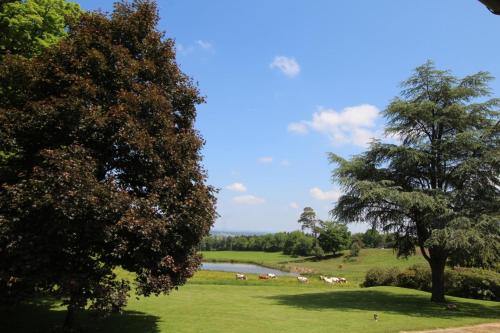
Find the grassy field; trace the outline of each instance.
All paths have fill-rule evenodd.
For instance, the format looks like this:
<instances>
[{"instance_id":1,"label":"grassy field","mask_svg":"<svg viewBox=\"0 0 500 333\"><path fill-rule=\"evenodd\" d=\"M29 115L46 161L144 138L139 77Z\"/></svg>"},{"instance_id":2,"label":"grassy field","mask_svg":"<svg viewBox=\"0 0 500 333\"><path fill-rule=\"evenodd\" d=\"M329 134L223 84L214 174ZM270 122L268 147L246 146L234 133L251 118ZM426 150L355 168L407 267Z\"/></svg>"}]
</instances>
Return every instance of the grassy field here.
<instances>
[{"instance_id":1,"label":"grassy field","mask_svg":"<svg viewBox=\"0 0 500 333\"><path fill-rule=\"evenodd\" d=\"M336 257L322 260L316 260L315 258L297 257L288 256L278 252L257 252L235 251L207 251L202 253L205 261L222 262L236 262L253 263L269 267L290 271L302 271L301 268L312 269L314 274L332 275L346 278L351 282L355 284L359 284L363 282L365 274L372 267L394 267L404 268L418 263L427 264L423 257L419 255L412 256L407 259L398 259L392 249L363 249L358 257L352 258L348 258L348 250Z\"/></svg>"},{"instance_id":2,"label":"grassy field","mask_svg":"<svg viewBox=\"0 0 500 333\"><path fill-rule=\"evenodd\" d=\"M496 321L500 318L500 307L499 303L453 298L449 299L458 305L457 311L445 310L443 306L429 303L429 294L418 291L392 287L360 288L347 288L325 286L314 281L308 285L300 285L292 278L283 278L273 281L260 281L253 279L246 281L236 281L232 273L212 272L199 272L189 284L167 296L140 298L131 297L126 310L123 314L97 320L90 312L79 313L78 320L83 332L133 333L195 332L288 332L352 332L398 332L402 330L416 330L458 326ZM62 323L64 311L50 302L37 302L0 312L1 332L46 332L57 323ZM380 317L377 322L372 318L375 312Z\"/></svg>"},{"instance_id":3,"label":"grassy field","mask_svg":"<svg viewBox=\"0 0 500 333\"><path fill-rule=\"evenodd\" d=\"M431 303L429 294L421 291L392 287L359 288L354 282L343 285L325 285L315 277L311 277L309 284L299 284L294 277L280 277L276 280L258 280L257 275L250 273L247 281L236 280L233 273L205 271L199 271L186 285L166 296L144 298L131 295L128 306L122 315L115 314L105 319L97 319L89 310L78 314L79 332L134 333L196 333L200 332L213 333L319 332L383 333L461 326L496 321L500 320L500 303L448 297L449 301L457 304L457 310L447 310L441 305ZM0 333L57 332L52 328L63 322L65 310L51 301L41 301L8 309L0 309ZM321 272L335 272L343 258L330 259L323 262L317 262L270 253L255 253L245 252L211 252L212 260L233 260L274 264L307 265ZM371 265L398 265L391 251L382 252L382 259L369 258L369 251L365 251L366 256L350 266L345 264L343 270L354 276ZM402 261L402 267L414 263ZM378 322L373 319L375 312L379 317Z\"/></svg>"}]
</instances>

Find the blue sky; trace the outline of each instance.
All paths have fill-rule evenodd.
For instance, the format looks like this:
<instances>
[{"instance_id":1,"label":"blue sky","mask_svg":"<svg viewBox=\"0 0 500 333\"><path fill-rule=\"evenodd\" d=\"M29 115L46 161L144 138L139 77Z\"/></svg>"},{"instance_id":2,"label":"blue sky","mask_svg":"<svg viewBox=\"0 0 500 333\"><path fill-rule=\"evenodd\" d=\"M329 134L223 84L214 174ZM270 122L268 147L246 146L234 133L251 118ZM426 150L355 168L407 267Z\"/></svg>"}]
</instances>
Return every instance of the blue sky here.
<instances>
[{"instance_id":1,"label":"blue sky","mask_svg":"<svg viewBox=\"0 0 500 333\"><path fill-rule=\"evenodd\" d=\"M384 121L379 114L400 91L399 83L410 75L413 69L431 58L439 69L451 69L455 75L462 76L484 70L499 78L492 83L493 95L500 96L500 17L492 14L477 0L426 0L412 1L390 0L314 0L254 0L250 1L220 0L173 0L159 2L161 20L159 29L166 31L166 36L176 40L178 62L182 69L198 83L202 94L207 97L207 103L199 107L197 126L206 140L203 163L209 174L209 183L219 188L218 211L221 216L214 225L216 230L286 231L298 229L297 220L304 206L312 206L321 218L326 219L340 193L336 185L331 182L332 165L328 164L327 153L332 152L347 157L363 151L367 139L382 135ZM113 1L79 0L80 5L85 9L111 10ZM366 230L365 225L351 224L351 231Z\"/></svg>"}]
</instances>

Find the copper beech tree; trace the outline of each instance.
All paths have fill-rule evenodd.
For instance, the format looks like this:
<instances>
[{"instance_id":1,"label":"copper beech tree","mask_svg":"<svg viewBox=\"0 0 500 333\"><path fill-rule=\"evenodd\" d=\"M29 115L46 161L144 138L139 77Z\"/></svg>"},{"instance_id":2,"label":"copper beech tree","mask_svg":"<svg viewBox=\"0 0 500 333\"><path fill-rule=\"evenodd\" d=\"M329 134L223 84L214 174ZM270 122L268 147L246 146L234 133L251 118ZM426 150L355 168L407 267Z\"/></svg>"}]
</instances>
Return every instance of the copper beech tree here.
<instances>
[{"instance_id":1,"label":"copper beech tree","mask_svg":"<svg viewBox=\"0 0 500 333\"><path fill-rule=\"evenodd\" d=\"M137 0L131 3L116 3L111 14L85 13L69 27L67 39L29 59L13 55L6 55L0 66L0 150L4 155L0 162L0 296L4 302L26 299L38 293L48 294L63 300L68 307L66 326L72 325L75 310L88 306L103 311L118 310L124 306L131 282L117 278L114 268L121 267L135 274L137 293L143 295L166 293L187 281L201 264L196 249L201 240L208 232L215 218L215 189L206 184L206 174L201 164L202 137L195 129L196 105L203 102L196 87L176 64L174 42L157 30L158 16L154 2Z\"/></svg>"}]
</instances>

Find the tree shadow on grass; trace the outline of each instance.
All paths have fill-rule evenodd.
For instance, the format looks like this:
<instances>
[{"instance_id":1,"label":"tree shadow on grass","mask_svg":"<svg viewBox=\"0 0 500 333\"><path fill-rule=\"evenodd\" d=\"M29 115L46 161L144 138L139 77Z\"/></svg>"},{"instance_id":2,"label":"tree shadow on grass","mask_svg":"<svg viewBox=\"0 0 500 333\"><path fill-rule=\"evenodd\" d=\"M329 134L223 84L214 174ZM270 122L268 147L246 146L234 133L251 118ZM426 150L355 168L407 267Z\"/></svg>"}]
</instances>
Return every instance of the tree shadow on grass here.
<instances>
[{"instance_id":1,"label":"tree shadow on grass","mask_svg":"<svg viewBox=\"0 0 500 333\"><path fill-rule=\"evenodd\" d=\"M266 298L275 300L279 304L307 310L325 310L330 309L344 311L368 311L376 313L380 312L400 314L416 317L429 317L452 318L466 317L487 318L496 319L500 318L500 305L489 307L464 299L453 299L454 303L457 304L457 310L446 310L444 305L430 302L430 295L426 293L417 294L413 291L398 288L397 293L383 290L375 290L371 289L353 290L340 290L332 292L312 293L308 293L292 295L281 295L266 297Z\"/></svg>"},{"instance_id":2,"label":"tree shadow on grass","mask_svg":"<svg viewBox=\"0 0 500 333\"><path fill-rule=\"evenodd\" d=\"M44 300L39 300L28 303L21 304L11 307L0 307L0 332L5 333L58 333L62 332L62 326L66 313L63 309L56 309L54 301ZM97 317L94 312L86 310L80 312L76 315L75 332L82 333L92 332L115 333L134 333L138 332L145 333L160 333L158 325L160 318L158 317L134 311L125 311L121 314L112 314L111 316L104 318Z\"/></svg>"}]
</instances>

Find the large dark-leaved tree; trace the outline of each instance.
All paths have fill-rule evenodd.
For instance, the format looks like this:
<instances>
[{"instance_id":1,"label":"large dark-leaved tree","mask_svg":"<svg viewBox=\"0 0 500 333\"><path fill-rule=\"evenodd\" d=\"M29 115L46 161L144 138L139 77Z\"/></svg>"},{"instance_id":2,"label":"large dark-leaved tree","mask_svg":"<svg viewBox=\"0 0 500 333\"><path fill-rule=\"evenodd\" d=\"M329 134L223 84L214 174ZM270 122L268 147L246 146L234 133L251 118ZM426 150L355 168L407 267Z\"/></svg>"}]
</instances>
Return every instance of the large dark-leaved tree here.
<instances>
[{"instance_id":1,"label":"large dark-leaved tree","mask_svg":"<svg viewBox=\"0 0 500 333\"><path fill-rule=\"evenodd\" d=\"M332 154L330 159L339 166L333 173L333 179L341 184L345 192L332 212L342 222L365 221L385 230L395 232L397 253L404 256L413 254L417 246L430 265L432 272L432 301L444 302L444 271L447 260L455 258L458 253L465 256L475 251L482 251L469 260L478 262L483 255L487 256L489 262L498 262L499 258L500 222L500 146L499 99L486 99L490 92L488 86L491 76L483 72L457 79L447 71L437 70L430 61L416 69L413 75L403 83L404 89L401 97L394 99L383 113L387 121L386 133L399 139L401 143L391 144L374 141L367 151L348 160Z\"/></svg>"},{"instance_id":2,"label":"large dark-leaved tree","mask_svg":"<svg viewBox=\"0 0 500 333\"><path fill-rule=\"evenodd\" d=\"M204 102L196 87L176 64L173 41L156 30L158 18L154 2L137 0L132 3L117 3L110 17L100 13L85 13L70 27L67 38L30 59L7 54L0 65L0 150L11 158L0 159L0 294L2 302L28 298L37 293L45 293L62 299L68 307L67 326L71 323L75 310L87 305L103 311L119 310L125 303L130 282L116 278L115 267L121 267L135 273L137 292L143 295L164 293L185 283L199 266L200 260L196 250L203 236L207 235L215 216L215 190L206 184L206 175L201 163L202 138L194 127L197 104Z\"/></svg>"}]
</instances>

